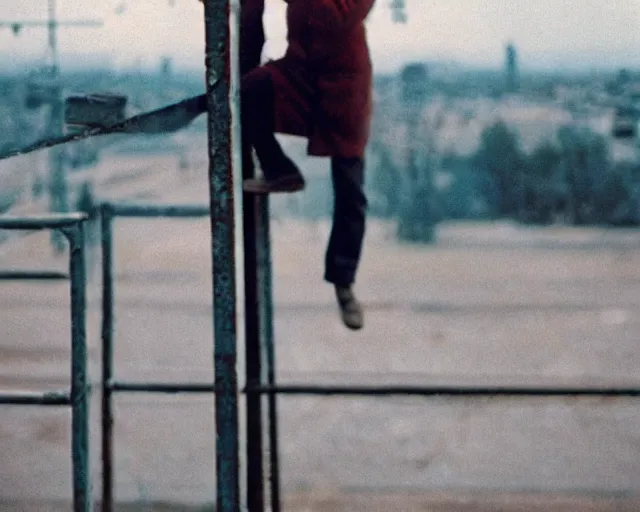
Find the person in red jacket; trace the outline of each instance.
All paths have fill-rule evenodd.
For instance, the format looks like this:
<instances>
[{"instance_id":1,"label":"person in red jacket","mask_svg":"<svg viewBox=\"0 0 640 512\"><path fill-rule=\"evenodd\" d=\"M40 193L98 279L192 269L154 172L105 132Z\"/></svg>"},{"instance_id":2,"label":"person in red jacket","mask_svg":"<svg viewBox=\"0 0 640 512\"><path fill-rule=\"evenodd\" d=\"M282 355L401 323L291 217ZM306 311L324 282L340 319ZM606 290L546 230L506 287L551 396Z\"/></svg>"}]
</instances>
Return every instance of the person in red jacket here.
<instances>
[{"instance_id":1,"label":"person in red jacket","mask_svg":"<svg viewBox=\"0 0 640 512\"><path fill-rule=\"evenodd\" d=\"M274 136L278 133L308 138L307 155L330 158L334 197L334 208L332 229L325 257L325 280L334 285L343 324L352 329L363 328L363 310L353 290L364 241L367 201L364 190L365 151L369 136L372 107L372 69L364 22L376 0L284 0L287 4L288 47L283 58L259 65L265 38L263 26L264 0L242 0L240 27L241 119L245 163L250 164L253 148L260 163L262 178L248 179L243 182L244 192L257 194L288 193L304 190L305 180L297 166L284 152ZM201 100L200 109L206 110L205 101Z\"/></svg>"},{"instance_id":2,"label":"person in red jacket","mask_svg":"<svg viewBox=\"0 0 640 512\"><path fill-rule=\"evenodd\" d=\"M254 147L264 177L245 181L243 187L246 192L261 194L301 191L306 185L302 174L296 165L283 151L275 137L275 132L308 138L307 154L311 156L330 157L334 196L333 224L325 258L325 280L334 285L342 319L347 327L357 330L363 326L363 310L353 291L364 239L367 201L364 191L365 149L368 141L372 108L372 69L364 22L376 0L284 0L288 2L287 11L288 46L283 58L267 63L243 74L241 88L243 139L246 147ZM262 48L264 37L262 21L265 0L243 0L241 23L241 60Z\"/></svg>"}]
</instances>

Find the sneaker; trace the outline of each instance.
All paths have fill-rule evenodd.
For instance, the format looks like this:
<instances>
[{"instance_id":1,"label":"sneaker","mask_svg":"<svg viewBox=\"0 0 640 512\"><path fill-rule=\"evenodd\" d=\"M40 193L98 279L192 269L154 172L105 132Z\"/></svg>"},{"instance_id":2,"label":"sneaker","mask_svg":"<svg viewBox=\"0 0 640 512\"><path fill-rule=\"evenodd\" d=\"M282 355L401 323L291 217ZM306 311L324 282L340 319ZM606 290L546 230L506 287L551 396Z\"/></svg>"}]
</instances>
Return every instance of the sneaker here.
<instances>
[{"instance_id":1,"label":"sneaker","mask_svg":"<svg viewBox=\"0 0 640 512\"><path fill-rule=\"evenodd\" d=\"M300 191L305 188L305 181L301 174L291 174L272 180L267 180L262 178L250 179L243 181L243 190L248 193L258 194L285 193L292 193Z\"/></svg>"},{"instance_id":2,"label":"sneaker","mask_svg":"<svg viewBox=\"0 0 640 512\"><path fill-rule=\"evenodd\" d=\"M263 178L249 179L245 180L243 184L243 190L248 193L259 194L282 193L291 193L300 191L305 188L305 180L296 163L283 153L278 156L273 157L266 161L259 161L263 171ZM272 177L268 179L267 176Z\"/></svg>"},{"instance_id":3,"label":"sneaker","mask_svg":"<svg viewBox=\"0 0 640 512\"><path fill-rule=\"evenodd\" d=\"M342 287L336 286L336 296L340 310L341 318L345 326L353 330L358 330L362 328L364 323L362 307L358 301L351 287Z\"/></svg>"}]
</instances>

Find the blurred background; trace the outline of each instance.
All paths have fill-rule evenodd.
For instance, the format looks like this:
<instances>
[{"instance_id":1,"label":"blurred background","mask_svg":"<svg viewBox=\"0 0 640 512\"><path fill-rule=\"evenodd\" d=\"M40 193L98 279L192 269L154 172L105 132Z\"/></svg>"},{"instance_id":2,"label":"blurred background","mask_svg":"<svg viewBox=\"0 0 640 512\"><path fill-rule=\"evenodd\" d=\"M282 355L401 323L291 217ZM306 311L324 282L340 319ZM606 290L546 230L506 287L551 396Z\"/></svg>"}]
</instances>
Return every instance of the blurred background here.
<instances>
[{"instance_id":1,"label":"blurred background","mask_svg":"<svg viewBox=\"0 0 640 512\"><path fill-rule=\"evenodd\" d=\"M635 2L618 2L605 7L594 1L523 5L485 0L410 2L402 11L404 24L395 22L401 9L381 2L369 17L369 37L376 74L376 108L369 158L369 189L373 216L398 219L401 238L421 237L408 224L468 219L481 220L510 219L522 224L600 225L632 226L638 223L637 123L640 92L634 48L640 41L637 26L640 8ZM0 145L6 149L62 129L51 102L77 93L112 92L129 97L129 114L155 108L203 91L201 65L204 39L201 4L184 0L130 2L65 0L47 6L46 2L17 2L0 9L2 52L0 56L3 120ZM202 118L192 128L172 136L135 138L115 136L68 145L51 155L42 152L2 163L2 208L44 197L51 186L58 207L68 207L80 182L105 180L102 164L115 153L175 154L179 168L189 167L188 148L203 141L206 126ZM287 208L276 205L273 213L324 217L330 212L329 185L323 162L310 161L307 167L318 184ZM283 1L268 0L265 24L268 39L264 59L281 57L287 44ZM59 24L51 31L47 30L48 15Z\"/></svg>"},{"instance_id":2,"label":"blurred background","mask_svg":"<svg viewBox=\"0 0 640 512\"><path fill-rule=\"evenodd\" d=\"M303 193L272 198L275 315L278 373L281 382L496 384L636 384L640 358L640 172L638 128L640 113L639 1L543 0L533 3L486 0L379 0L367 23L375 74L373 127L367 156L370 221L358 288L367 307L367 327L360 333L346 332L339 323L331 289L322 282L323 253L330 225L332 193L328 161L305 156L305 141L281 136L286 151L299 163L309 184ZM639 510L639 503L627 504L640 490L640 411L633 401L562 400L487 401L395 399L281 398L280 409L283 483L289 510L446 510L483 510L557 510ZM0 6L0 152L66 130L60 105L69 95L105 92L126 95L128 115L156 108L204 91L202 5L194 0L24 0ZM117 356L122 378L211 380L210 255L208 221L127 221L117 222ZM15 214L82 209L106 199L205 204L208 200L205 117L171 136L106 136L0 161L0 212ZM117 495L121 501L147 502L206 503L213 494L213 398L119 397L116 424ZM0 290L0 385L12 389L66 386L68 347L65 285L2 283ZM0 444L7 455L0 467L0 503L63 500L70 496L67 421L51 412L8 408L0 420ZM42 233L27 237L0 232L0 263L6 268L66 266L63 241ZM96 226L90 227L90 337L93 380L99 377L99 259ZM285 3L267 0L265 60L281 56L286 48Z\"/></svg>"}]
</instances>

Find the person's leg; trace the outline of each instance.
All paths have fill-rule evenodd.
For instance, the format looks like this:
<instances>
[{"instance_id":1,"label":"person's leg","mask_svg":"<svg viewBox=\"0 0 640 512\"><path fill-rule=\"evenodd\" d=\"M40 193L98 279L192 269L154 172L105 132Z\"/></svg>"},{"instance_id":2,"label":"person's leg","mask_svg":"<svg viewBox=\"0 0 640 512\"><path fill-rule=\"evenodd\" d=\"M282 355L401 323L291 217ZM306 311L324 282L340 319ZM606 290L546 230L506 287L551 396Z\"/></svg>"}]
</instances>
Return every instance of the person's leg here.
<instances>
[{"instance_id":1,"label":"person's leg","mask_svg":"<svg viewBox=\"0 0 640 512\"><path fill-rule=\"evenodd\" d=\"M275 136L274 87L271 77L268 71L258 67L243 77L241 85L241 101L242 109L241 116L244 158L251 158L251 148L254 148L264 175L264 180L254 179L244 180L244 191L259 193L280 192L292 192L300 190L304 187L304 180L299 170L293 161L286 156Z\"/></svg>"},{"instance_id":2,"label":"person's leg","mask_svg":"<svg viewBox=\"0 0 640 512\"><path fill-rule=\"evenodd\" d=\"M365 232L366 216L368 203L364 190L364 179L365 163L363 157L346 158L334 157L331 162L334 193L334 209L332 229L325 257L325 280L334 284L343 322L351 329L360 329L363 324L363 314L362 309L355 296L352 287L355 281L361 255Z\"/></svg>"}]
</instances>

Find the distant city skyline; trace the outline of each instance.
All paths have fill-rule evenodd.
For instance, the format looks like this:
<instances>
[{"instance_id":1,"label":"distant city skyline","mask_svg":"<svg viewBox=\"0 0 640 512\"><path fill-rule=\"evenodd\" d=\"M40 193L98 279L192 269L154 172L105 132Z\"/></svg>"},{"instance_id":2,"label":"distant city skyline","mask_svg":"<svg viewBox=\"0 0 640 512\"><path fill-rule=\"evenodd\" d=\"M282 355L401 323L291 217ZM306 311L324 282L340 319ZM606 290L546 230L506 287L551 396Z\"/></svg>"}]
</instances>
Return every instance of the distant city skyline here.
<instances>
[{"instance_id":1,"label":"distant city skyline","mask_svg":"<svg viewBox=\"0 0 640 512\"><path fill-rule=\"evenodd\" d=\"M406 25L392 24L388 0L379 0L368 21L370 47L376 72L394 71L410 60L446 60L474 66L501 68L504 64L504 48L511 40L518 50L520 68L524 71L534 68L552 69L569 66L573 68L597 68L640 67L640 0L539 0L535 2L490 0L407 0L409 20ZM162 56L170 56L178 69L197 69L203 63L204 32L202 18L202 5L196 0L174 0L175 7L170 7L168 0L57 0L60 19L105 18L105 27L100 29L62 29L59 36L62 64L71 67L97 61L119 67L131 67L137 62L145 68L158 67ZM23 67L26 61L43 60L46 54L46 30L25 28L17 38L7 29L0 32L1 62L15 69ZM280 0L267 0L265 24L268 40L265 50L266 57L277 59L286 49L285 4ZM21 0L0 7L0 19L46 19L47 11L45 0Z\"/></svg>"}]
</instances>

